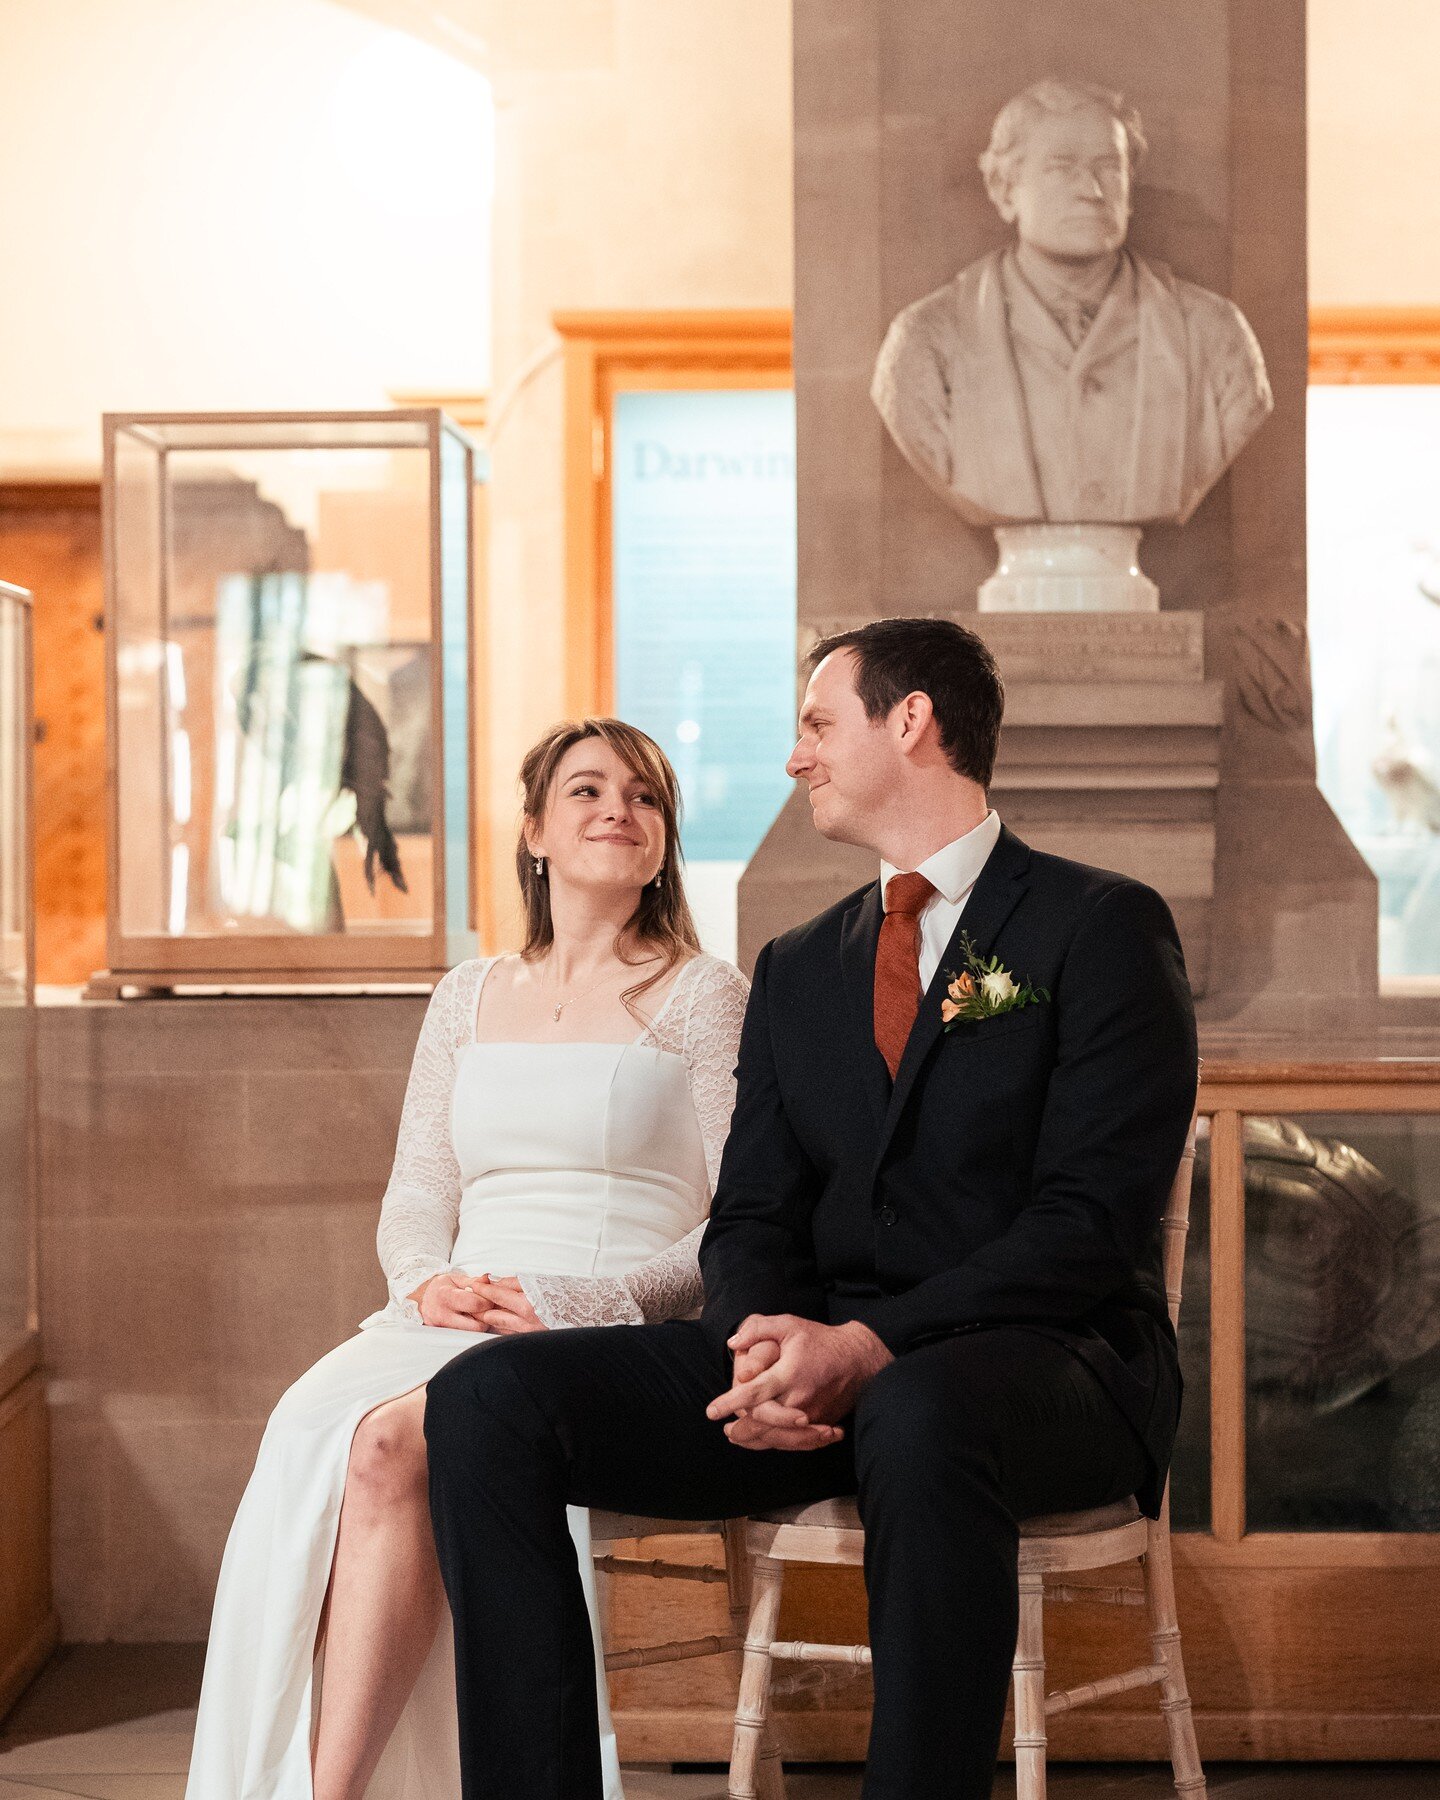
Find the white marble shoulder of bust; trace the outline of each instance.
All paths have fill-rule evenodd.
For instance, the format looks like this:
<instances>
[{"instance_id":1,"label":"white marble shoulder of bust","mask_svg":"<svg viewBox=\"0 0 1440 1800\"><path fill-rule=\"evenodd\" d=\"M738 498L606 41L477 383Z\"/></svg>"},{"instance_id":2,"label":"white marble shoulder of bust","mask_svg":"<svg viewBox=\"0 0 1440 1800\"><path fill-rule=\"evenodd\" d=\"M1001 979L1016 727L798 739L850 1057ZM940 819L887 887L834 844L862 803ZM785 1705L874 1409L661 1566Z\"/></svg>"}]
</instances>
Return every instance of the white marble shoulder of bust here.
<instances>
[{"instance_id":1,"label":"white marble shoulder of bust","mask_svg":"<svg viewBox=\"0 0 1440 1800\"><path fill-rule=\"evenodd\" d=\"M997 276L1003 251L994 251L964 267L941 286L909 303L895 314L890 329L902 328L911 333L933 335L954 330L956 308L974 304L976 292L987 275Z\"/></svg>"}]
</instances>

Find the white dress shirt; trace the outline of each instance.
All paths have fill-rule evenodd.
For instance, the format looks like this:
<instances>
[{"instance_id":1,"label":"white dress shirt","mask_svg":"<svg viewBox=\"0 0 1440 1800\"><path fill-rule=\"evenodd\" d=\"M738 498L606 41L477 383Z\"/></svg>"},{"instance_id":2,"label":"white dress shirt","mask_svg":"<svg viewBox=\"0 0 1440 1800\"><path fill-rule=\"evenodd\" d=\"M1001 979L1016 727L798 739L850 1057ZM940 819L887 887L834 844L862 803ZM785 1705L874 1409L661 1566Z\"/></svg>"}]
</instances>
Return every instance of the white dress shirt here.
<instances>
[{"instance_id":1,"label":"white dress shirt","mask_svg":"<svg viewBox=\"0 0 1440 1800\"><path fill-rule=\"evenodd\" d=\"M928 989L975 884L998 839L1002 823L993 808L979 825L931 855L914 871L926 877L937 890L920 913L919 972L922 990ZM880 879L883 887L899 870L882 859Z\"/></svg>"}]
</instances>

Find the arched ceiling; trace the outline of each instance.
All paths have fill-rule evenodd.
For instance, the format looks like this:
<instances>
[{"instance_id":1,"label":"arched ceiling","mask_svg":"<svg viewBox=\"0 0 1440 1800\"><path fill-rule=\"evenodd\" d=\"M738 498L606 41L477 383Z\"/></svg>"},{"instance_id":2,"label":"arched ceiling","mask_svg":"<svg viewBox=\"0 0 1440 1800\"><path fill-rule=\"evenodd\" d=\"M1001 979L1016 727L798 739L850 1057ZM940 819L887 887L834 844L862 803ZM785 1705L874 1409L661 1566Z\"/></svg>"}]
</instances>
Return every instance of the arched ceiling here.
<instances>
[{"instance_id":1,"label":"arched ceiling","mask_svg":"<svg viewBox=\"0 0 1440 1800\"><path fill-rule=\"evenodd\" d=\"M548 74L609 72L614 69L618 52L620 0L335 0L340 4L374 21L407 33L452 55L494 79L507 73Z\"/></svg>"},{"instance_id":2,"label":"arched ceiling","mask_svg":"<svg viewBox=\"0 0 1440 1800\"><path fill-rule=\"evenodd\" d=\"M493 67L486 27L493 22L495 0L336 0L338 4L396 30L403 31L489 74Z\"/></svg>"}]
</instances>

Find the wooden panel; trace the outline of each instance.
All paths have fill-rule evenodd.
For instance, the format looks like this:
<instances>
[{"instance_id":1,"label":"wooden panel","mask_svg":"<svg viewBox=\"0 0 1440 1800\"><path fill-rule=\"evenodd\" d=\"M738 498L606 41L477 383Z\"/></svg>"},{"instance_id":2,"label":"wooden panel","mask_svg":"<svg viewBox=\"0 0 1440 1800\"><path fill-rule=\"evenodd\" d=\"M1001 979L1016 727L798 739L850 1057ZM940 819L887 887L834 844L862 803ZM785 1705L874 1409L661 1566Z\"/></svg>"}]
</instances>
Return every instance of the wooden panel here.
<instances>
[{"instance_id":1,"label":"wooden panel","mask_svg":"<svg viewBox=\"0 0 1440 1800\"><path fill-rule=\"evenodd\" d=\"M1202 1755L1208 1759L1440 1758L1440 1652L1431 1621L1440 1605L1440 1566L1422 1568L1192 1566L1183 1538L1177 1540L1177 1590L1184 1649ZM633 1760L724 1759L727 1753L739 1662L733 1655L611 1677L621 1756ZM784 1753L793 1760L863 1759L868 1723L869 1682L802 1665L796 1671L805 1685L784 1690L791 1668L780 1664L775 1714ZM1127 1610L1075 1605L1046 1608L1047 1689L1093 1680L1145 1659L1144 1615ZM636 1580L611 1584L611 1642L636 1643L723 1629L723 1590ZM1126 1696L1051 1721L1052 1752L1057 1760L1159 1759L1166 1754L1160 1711ZM864 1594L858 1570L788 1570L781 1633L835 1641L864 1642ZM675 1540L649 1540L645 1553L674 1556Z\"/></svg>"},{"instance_id":2,"label":"wooden panel","mask_svg":"<svg viewBox=\"0 0 1440 1800\"><path fill-rule=\"evenodd\" d=\"M106 841L103 601L98 484L0 485L0 576L29 588L34 596L35 703L38 740L35 759L36 851L36 979L43 983L78 983L105 965L105 879Z\"/></svg>"},{"instance_id":3,"label":"wooden panel","mask_svg":"<svg viewBox=\"0 0 1440 1800\"><path fill-rule=\"evenodd\" d=\"M565 455L564 460L566 598L565 685L567 716L578 718L599 710L602 675L598 646L601 631L598 594L600 483L604 469L599 447L603 441L596 388L596 349L592 340L582 337L566 341L564 360Z\"/></svg>"},{"instance_id":4,"label":"wooden panel","mask_svg":"<svg viewBox=\"0 0 1440 1800\"><path fill-rule=\"evenodd\" d=\"M1317 1531L1300 1533L1250 1532L1239 1543L1229 1544L1197 1532L1178 1533L1172 1540L1176 1559L1199 1568L1264 1568L1280 1570L1339 1569L1410 1569L1428 1571L1440 1570L1440 1534L1422 1531L1388 1533Z\"/></svg>"},{"instance_id":5,"label":"wooden panel","mask_svg":"<svg viewBox=\"0 0 1440 1800\"><path fill-rule=\"evenodd\" d=\"M738 1652L611 1674L610 1685L622 1758L640 1761L727 1759L740 1662ZM830 1760L863 1753L870 1690L867 1676L849 1680L805 1665L782 1665L775 1671L775 1701L785 1753L792 1758ZM621 1649L727 1631L729 1620L725 1586L613 1576L603 1579L607 1647ZM780 1627L782 1637L865 1642L867 1608L859 1570L799 1566L787 1569ZM640 1539L633 1554L684 1562L719 1562L717 1539L713 1537ZM848 1754L835 1746L841 1743L863 1746Z\"/></svg>"},{"instance_id":6,"label":"wooden panel","mask_svg":"<svg viewBox=\"0 0 1440 1800\"><path fill-rule=\"evenodd\" d=\"M0 1717L42 1665L59 1637L51 1602L48 1427L43 1384L34 1372L0 1401Z\"/></svg>"}]
</instances>

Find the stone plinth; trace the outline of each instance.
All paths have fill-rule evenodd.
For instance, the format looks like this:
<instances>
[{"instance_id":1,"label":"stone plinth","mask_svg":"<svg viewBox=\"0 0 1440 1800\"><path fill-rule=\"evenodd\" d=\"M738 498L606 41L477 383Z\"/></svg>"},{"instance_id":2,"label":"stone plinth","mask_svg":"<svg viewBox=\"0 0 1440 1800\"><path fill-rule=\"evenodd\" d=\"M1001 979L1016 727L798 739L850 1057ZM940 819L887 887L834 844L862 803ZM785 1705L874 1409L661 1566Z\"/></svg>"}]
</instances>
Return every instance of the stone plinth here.
<instances>
[{"instance_id":1,"label":"stone plinth","mask_svg":"<svg viewBox=\"0 0 1440 1800\"><path fill-rule=\"evenodd\" d=\"M949 615L982 636L1000 664L1008 690L1021 681L1192 683L1202 680L1204 671L1204 617L1198 610L1141 615L1056 613Z\"/></svg>"},{"instance_id":2,"label":"stone plinth","mask_svg":"<svg viewBox=\"0 0 1440 1800\"><path fill-rule=\"evenodd\" d=\"M1212 959L1211 924L1216 852L1216 812L1223 696L1220 682L1051 682L1007 680L1006 725L991 794L995 807L1020 836L1038 850L1121 871L1156 888L1171 905L1184 948L1190 980L1197 997L1207 990Z\"/></svg>"}]
</instances>

